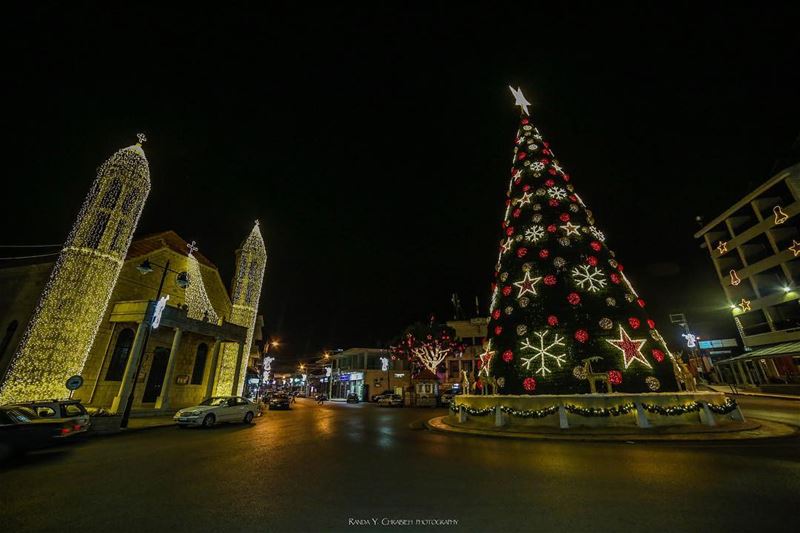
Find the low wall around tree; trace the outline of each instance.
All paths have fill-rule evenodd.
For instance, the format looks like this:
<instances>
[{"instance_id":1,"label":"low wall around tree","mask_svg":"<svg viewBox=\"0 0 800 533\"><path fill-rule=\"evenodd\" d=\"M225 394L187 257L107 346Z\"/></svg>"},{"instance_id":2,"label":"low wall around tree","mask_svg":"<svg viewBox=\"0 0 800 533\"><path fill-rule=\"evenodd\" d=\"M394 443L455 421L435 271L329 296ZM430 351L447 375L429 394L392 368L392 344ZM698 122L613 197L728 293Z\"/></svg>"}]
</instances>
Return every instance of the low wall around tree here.
<instances>
[{"instance_id":1,"label":"low wall around tree","mask_svg":"<svg viewBox=\"0 0 800 533\"><path fill-rule=\"evenodd\" d=\"M649 427L700 424L711 426L721 425L744 420L735 401L728 398L722 393L710 392L681 392L675 393L548 395L535 396L497 395L458 395L453 398L447 422L452 425L495 427L500 426L530 426L532 430L537 427L546 426L566 429L574 427Z\"/></svg>"}]
</instances>

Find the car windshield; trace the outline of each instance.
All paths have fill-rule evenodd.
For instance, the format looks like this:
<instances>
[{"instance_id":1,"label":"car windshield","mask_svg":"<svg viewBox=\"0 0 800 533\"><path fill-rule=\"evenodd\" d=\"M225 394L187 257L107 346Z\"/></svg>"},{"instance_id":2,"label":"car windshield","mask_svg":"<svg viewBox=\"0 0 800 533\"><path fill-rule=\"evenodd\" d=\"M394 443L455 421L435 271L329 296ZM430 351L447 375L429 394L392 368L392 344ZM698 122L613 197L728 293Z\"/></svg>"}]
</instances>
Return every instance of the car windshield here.
<instances>
[{"instance_id":1,"label":"car windshield","mask_svg":"<svg viewBox=\"0 0 800 533\"><path fill-rule=\"evenodd\" d=\"M205 406L220 406L227 405L228 401L228 398L222 397L214 397L207 399L200 403L200 405Z\"/></svg>"}]
</instances>

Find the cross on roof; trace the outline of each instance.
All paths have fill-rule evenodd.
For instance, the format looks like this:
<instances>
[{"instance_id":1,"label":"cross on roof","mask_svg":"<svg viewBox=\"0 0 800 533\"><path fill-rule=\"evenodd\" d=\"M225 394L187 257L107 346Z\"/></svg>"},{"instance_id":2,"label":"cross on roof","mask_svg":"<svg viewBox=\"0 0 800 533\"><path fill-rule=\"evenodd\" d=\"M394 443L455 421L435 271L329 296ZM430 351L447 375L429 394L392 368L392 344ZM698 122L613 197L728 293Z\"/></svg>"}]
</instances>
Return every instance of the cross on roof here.
<instances>
[{"instance_id":1,"label":"cross on roof","mask_svg":"<svg viewBox=\"0 0 800 533\"><path fill-rule=\"evenodd\" d=\"M139 144L141 144L147 141L146 135L143 133L137 133L137 137Z\"/></svg>"},{"instance_id":2,"label":"cross on roof","mask_svg":"<svg viewBox=\"0 0 800 533\"><path fill-rule=\"evenodd\" d=\"M191 243L187 244L188 250L189 248L189 253L190 255L194 252L198 250L198 248L196 245L196 241L193 240Z\"/></svg>"}]
</instances>

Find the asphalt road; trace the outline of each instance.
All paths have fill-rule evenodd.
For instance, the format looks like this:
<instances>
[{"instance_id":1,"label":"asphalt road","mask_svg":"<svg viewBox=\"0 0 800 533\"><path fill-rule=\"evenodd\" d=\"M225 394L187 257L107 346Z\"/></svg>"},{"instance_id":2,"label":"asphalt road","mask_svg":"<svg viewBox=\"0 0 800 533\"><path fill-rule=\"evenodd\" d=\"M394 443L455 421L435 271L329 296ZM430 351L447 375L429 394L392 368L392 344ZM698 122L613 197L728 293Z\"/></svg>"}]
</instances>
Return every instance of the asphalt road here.
<instances>
[{"instance_id":1,"label":"asphalt road","mask_svg":"<svg viewBox=\"0 0 800 533\"><path fill-rule=\"evenodd\" d=\"M324 408L302 399L291 411L268 412L252 426L231 425L205 430L156 429L91 440L72 447L33 454L0 470L0 528L4 531L137 531L141 532L216 531L278 532L289 531L564 531L704 531L796 531L800 486L800 439L725 444L532 442L439 434L420 429L419 422L443 410L385 409L370 405L325 404ZM373 525L372 519L412 520L411 525L378 526L355 525L357 520ZM457 520L457 525L419 525L415 520Z\"/></svg>"}]
</instances>

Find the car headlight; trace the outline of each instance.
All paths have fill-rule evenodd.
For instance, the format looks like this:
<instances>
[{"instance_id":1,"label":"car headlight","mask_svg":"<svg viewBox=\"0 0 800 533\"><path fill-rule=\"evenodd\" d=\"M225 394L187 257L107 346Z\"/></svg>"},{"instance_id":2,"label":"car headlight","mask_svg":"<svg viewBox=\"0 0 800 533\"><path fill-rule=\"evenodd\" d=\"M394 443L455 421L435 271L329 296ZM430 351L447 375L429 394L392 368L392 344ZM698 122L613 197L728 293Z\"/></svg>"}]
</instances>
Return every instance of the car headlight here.
<instances>
[{"instance_id":1,"label":"car headlight","mask_svg":"<svg viewBox=\"0 0 800 533\"><path fill-rule=\"evenodd\" d=\"M196 416L200 414L199 411L184 411L179 413L182 416Z\"/></svg>"}]
</instances>

